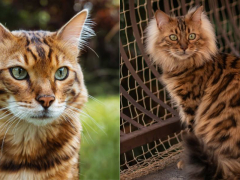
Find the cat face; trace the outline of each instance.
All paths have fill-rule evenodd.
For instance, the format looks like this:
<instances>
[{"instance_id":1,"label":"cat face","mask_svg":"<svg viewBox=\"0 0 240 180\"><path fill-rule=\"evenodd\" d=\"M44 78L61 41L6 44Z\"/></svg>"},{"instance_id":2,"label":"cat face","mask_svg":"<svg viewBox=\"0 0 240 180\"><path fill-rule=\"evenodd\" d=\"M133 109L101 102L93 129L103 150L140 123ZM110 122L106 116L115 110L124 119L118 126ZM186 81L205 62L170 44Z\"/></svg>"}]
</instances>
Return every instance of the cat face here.
<instances>
[{"instance_id":1,"label":"cat face","mask_svg":"<svg viewBox=\"0 0 240 180\"><path fill-rule=\"evenodd\" d=\"M199 29L200 24L201 23L192 21L183 17L178 17L171 20L169 18L169 22L164 26L160 26L159 28L162 33L158 36L159 42L158 46L163 49L163 51L167 52L169 56L173 56L175 58L180 59L178 60L186 59L194 55L194 53L195 53L206 45L204 39L203 41L202 35ZM155 15L158 17L158 14Z\"/></svg>"},{"instance_id":2,"label":"cat face","mask_svg":"<svg viewBox=\"0 0 240 180\"><path fill-rule=\"evenodd\" d=\"M163 12L159 10L155 13L155 18L150 23L147 29L147 51L153 58L153 60L161 65L166 66L166 68L173 68L174 66L178 66L182 63L190 63L188 61L196 61L201 64L205 61L209 60L214 53L216 53L217 47L216 49L215 37L212 26L208 19L202 11L202 7L190 10L188 14L184 16L176 17L171 17Z\"/></svg>"},{"instance_id":3,"label":"cat face","mask_svg":"<svg viewBox=\"0 0 240 180\"><path fill-rule=\"evenodd\" d=\"M64 119L64 114L69 113L78 109L87 101L87 92L83 80L83 74L77 60L79 52L78 46L84 24L87 17L87 11L82 11L71 20L57 32L35 31L16 31L10 32L1 25L0 32L0 82L0 105L9 117L13 116L31 123L38 125L44 125L52 122L58 119Z\"/></svg>"}]
</instances>

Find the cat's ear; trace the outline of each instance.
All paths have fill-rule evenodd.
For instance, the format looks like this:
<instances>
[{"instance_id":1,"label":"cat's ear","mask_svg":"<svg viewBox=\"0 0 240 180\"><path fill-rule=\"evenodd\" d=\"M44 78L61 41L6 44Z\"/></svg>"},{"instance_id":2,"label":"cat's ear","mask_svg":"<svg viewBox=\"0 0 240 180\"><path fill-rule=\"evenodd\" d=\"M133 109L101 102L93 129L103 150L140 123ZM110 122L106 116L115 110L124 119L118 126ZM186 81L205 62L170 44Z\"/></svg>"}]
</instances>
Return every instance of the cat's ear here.
<instances>
[{"instance_id":1,"label":"cat's ear","mask_svg":"<svg viewBox=\"0 0 240 180\"><path fill-rule=\"evenodd\" d=\"M196 11L192 14L191 19L192 21L197 22L201 22L201 17L203 10L203 6L200 6L200 7L196 9Z\"/></svg>"},{"instance_id":2,"label":"cat's ear","mask_svg":"<svg viewBox=\"0 0 240 180\"><path fill-rule=\"evenodd\" d=\"M68 22L57 32L57 38L64 41L72 47L74 48L78 48L81 39L81 35L84 27L84 25L88 16L88 10L86 9L84 10L83 10L77 14Z\"/></svg>"},{"instance_id":3,"label":"cat's ear","mask_svg":"<svg viewBox=\"0 0 240 180\"><path fill-rule=\"evenodd\" d=\"M163 12L164 11L158 10L155 12L155 16L157 23L159 29L162 29L163 25L164 25L170 22L170 16Z\"/></svg>"},{"instance_id":4,"label":"cat's ear","mask_svg":"<svg viewBox=\"0 0 240 180\"><path fill-rule=\"evenodd\" d=\"M0 23L0 41L2 41L4 39L12 39L14 36L7 28Z\"/></svg>"}]
</instances>

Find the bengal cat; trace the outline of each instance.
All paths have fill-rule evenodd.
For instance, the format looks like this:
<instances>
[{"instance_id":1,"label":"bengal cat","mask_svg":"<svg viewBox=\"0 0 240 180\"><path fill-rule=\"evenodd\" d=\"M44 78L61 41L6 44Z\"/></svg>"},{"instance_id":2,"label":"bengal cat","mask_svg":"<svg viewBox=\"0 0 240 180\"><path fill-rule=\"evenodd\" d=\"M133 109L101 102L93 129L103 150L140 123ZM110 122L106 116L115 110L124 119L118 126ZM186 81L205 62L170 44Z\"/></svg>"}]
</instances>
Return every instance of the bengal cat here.
<instances>
[{"instance_id":1,"label":"bengal cat","mask_svg":"<svg viewBox=\"0 0 240 180\"><path fill-rule=\"evenodd\" d=\"M185 150L186 154L184 162L189 179L203 179L207 180L218 179L230 180L235 179L240 179L240 59L232 55L218 52L214 30L209 20L203 11L203 7L191 9L185 16L172 17L159 10L155 13L155 17L151 20L146 33L147 37L146 44L146 49L154 63L163 69L162 79L171 97L179 108L181 119L193 132L185 133Z\"/></svg>"},{"instance_id":2,"label":"bengal cat","mask_svg":"<svg viewBox=\"0 0 240 180\"><path fill-rule=\"evenodd\" d=\"M81 108L87 100L88 94L83 79L83 75L78 60L78 55L85 42L84 40L92 30L86 27L86 22L88 15L88 10L83 10L75 16L65 25L60 30L55 32L41 31L13 31L11 32L2 25L0 25L0 118L0 143L1 147L0 158L0 180L79 180L79 159L80 137L81 125L79 121L79 115Z\"/></svg>"}]
</instances>

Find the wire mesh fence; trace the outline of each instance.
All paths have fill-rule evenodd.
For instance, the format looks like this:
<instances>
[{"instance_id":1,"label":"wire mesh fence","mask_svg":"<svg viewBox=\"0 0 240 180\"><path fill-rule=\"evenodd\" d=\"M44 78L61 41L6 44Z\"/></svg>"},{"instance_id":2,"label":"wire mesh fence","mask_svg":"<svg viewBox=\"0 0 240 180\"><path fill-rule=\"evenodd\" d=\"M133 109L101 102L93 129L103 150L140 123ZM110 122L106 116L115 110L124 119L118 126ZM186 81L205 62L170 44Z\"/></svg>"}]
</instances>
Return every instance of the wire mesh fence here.
<instances>
[{"instance_id":1,"label":"wire mesh fence","mask_svg":"<svg viewBox=\"0 0 240 180\"><path fill-rule=\"evenodd\" d=\"M162 85L159 79L161 73L159 69L151 64L151 62L144 50L145 30L148 23L157 9L160 9L169 14L173 13L177 16L186 14L189 8L196 5L203 5L206 12L211 22L214 24L218 43L219 51L232 53L239 56L240 44L240 33L239 29L240 23L240 1L236 0L156 0L120 0L120 50L121 54L120 69L120 81L121 119L120 123L121 135L121 179L133 179L149 173L163 168L168 164L178 159L182 150L180 134L181 128L179 121L178 113L173 106L165 88Z\"/></svg>"}]
</instances>

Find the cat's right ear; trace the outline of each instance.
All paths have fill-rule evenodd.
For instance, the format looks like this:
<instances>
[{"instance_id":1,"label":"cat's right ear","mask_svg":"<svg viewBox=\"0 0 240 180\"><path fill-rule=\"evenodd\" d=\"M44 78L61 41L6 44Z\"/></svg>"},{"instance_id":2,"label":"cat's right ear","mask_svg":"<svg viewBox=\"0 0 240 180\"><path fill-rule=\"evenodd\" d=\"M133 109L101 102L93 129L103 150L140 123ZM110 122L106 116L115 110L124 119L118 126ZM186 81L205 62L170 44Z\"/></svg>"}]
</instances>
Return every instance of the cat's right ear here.
<instances>
[{"instance_id":1,"label":"cat's right ear","mask_svg":"<svg viewBox=\"0 0 240 180\"><path fill-rule=\"evenodd\" d=\"M12 39L14 36L9 30L0 23L0 42L4 39Z\"/></svg>"},{"instance_id":2,"label":"cat's right ear","mask_svg":"<svg viewBox=\"0 0 240 180\"><path fill-rule=\"evenodd\" d=\"M157 10L155 13L155 16L157 24L159 29L161 30L164 25L170 22L170 18L169 15L168 15L162 11L161 10Z\"/></svg>"}]
</instances>

